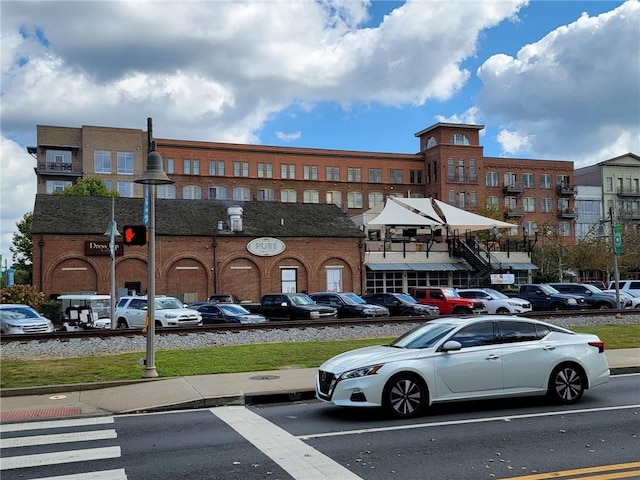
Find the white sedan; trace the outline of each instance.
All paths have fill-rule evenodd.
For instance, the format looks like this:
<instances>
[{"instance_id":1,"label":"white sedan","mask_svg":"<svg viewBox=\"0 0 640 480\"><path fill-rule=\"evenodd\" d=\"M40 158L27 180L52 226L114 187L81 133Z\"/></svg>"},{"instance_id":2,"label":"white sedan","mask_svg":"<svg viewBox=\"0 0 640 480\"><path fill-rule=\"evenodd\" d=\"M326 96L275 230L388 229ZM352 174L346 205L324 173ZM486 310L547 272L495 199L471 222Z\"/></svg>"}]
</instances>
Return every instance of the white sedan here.
<instances>
[{"instance_id":1,"label":"white sedan","mask_svg":"<svg viewBox=\"0 0 640 480\"><path fill-rule=\"evenodd\" d=\"M526 313L532 311L532 306L529 301L522 299L508 296L494 289L486 288L471 288L467 289L456 289L460 296L464 298L479 299L484 303L489 314L515 314Z\"/></svg>"},{"instance_id":2,"label":"white sedan","mask_svg":"<svg viewBox=\"0 0 640 480\"><path fill-rule=\"evenodd\" d=\"M610 374L603 343L596 335L575 333L551 324L531 319L506 316L478 316L466 318L443 318L432 320L408 332L389 344L358 349L344 353L332 358L321 365L316 378L316 395L321 400L345 407L383 407L394 416L404 418L413 417L430 404L452 401L538 395L547 395L555 401L564 404L573 404L581 398L585 390L607 382Z\"/></svg>"},{"instance_id":3,"label":"white sedan","mask_svg":"<svg viewBox=\"0 0 640 480\"><path fill-rule=\"evenodd\" d=\"M634 296L627 292L620 290L619 293L620 297L621 307L624 308L640 309L640 297ZM604 293L608 293L612 294L615 298L616 293L615 289L613 290L603 290Z\"/></svg>"}]
</instances>

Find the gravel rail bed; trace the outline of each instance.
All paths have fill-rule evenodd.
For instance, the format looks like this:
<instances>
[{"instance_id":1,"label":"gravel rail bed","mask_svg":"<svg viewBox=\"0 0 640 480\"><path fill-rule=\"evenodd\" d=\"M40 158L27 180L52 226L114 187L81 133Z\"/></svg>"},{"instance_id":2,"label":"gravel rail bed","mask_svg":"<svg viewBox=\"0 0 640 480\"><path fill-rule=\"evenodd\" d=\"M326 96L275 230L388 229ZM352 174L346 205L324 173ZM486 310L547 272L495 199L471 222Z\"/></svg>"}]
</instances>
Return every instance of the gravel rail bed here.
<instances>
[{"instance_id":1,"label":"gravel rail bed","mask_svg":"<svg viewBox=\"0 0 640 480\"><path fill-rule=\"evenodd\" d=\"M156 336L156 350L171 350L205 348L263 343L330 341L355 339L396 337L424 322L408 321L404 323L365 325L354 325L335 327L317 327L289 328L274 330L249 329L245 331L207 332L166 334ZM0 359L45 359L79 357L138 352L144 354L146 350L146 337L142 335L78 338L49 341L32 340L24 342L14 342L3 344L0 354ZM613 316L583 316L579 317L555 316L541 320L566 328L594 325L640 325L640 312L617 318Z\"/></svg>"}]
</instances>

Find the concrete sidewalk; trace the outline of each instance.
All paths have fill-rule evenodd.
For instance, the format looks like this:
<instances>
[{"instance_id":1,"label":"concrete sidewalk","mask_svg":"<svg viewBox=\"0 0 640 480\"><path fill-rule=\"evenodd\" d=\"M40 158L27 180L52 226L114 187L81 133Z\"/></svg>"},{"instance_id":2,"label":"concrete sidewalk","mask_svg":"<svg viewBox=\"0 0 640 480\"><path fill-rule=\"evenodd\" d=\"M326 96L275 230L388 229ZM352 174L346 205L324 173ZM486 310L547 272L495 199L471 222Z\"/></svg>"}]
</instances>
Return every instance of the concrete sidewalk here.
<instances>
[{"instance_id":1,"label":"concrete sidewalk","mask_svg":"<svg viewBox=\"0 0 640 480\"><path fill-rule=\"evenodd\" d=\"M181 409L205 408L226 405L240 405L286 401L305 400L315 398L314 388L317 369L290 369L273 371L149 379L121 382L8 389L0 391L0 423L86 416L96 416ZM640 373L640 348L611 350L605 352L612 374Z\"/></svg>"}]
</instances>

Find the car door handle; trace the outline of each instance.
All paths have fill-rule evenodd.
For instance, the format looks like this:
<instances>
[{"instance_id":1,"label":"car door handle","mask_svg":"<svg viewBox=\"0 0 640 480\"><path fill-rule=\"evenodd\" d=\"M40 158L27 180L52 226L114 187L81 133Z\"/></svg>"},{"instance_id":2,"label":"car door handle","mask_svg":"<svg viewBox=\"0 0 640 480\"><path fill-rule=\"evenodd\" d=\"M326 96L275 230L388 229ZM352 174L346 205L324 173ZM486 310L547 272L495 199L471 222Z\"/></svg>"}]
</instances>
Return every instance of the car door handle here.
<instances>
[{"instance_id":1,"label":"car door handle","mask_svg":"<svg viewBox=\"0 0 640 480\"><path fill-rule=\"evenodd\" d=\"M553 345L547 345L543 347L543 350L555 350L556 347Z\"/></svg>"},{"instance_id":2,"label":"car door handle","mask_svg":"<svg viewBox=\"0 0 640 480\"><path fill-rule=\"evenodd\" d=\"M487 360L495 360L500 358L500 356L499 355L491 354L486 357Z\"/></svg>"}]
</instances>

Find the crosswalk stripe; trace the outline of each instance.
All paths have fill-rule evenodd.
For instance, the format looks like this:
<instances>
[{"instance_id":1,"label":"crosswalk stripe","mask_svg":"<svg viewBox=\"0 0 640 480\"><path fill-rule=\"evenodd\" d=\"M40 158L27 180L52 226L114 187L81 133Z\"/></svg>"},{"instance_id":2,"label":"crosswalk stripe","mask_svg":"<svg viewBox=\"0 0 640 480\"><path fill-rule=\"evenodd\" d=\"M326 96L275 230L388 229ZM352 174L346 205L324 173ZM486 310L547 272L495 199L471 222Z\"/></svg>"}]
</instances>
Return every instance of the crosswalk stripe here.
<instances>
[{"instance_id":1,"label":"crosswalk stripe","mask_svg":"<svg viewBox=\"0 0 640 480\"><path fill-rule=\"evenodd\" d=\"M5 470L68 463L113 458L117 458L122 454L119 446L107 447L58 452L43 454L38 454L9 457L3 457L0 462L0 470Z\"/></svg>"},{"instance_id":2,"label":"crosswalk stripe","mask_svg":"<svg viewBox=\"0 0 640 480\"><path fill-rule=\"evenodd\" d=\"M7 438L0 438L0 449L30 446L56 444L63 443L89 441L110 439L117 438L117 434L114 428L113 429L101 430L82 432L76 432L59 434L37 435L25 437Z\"/></svg>"},{"instance_id":3,"label":"crosswalk stripe","mask_svg":"<svg viewBox=\"0 0 640 480\"><path fill-rule=\"evenodd\" d=\"M361 478L330 458L321 453L294 436L243 406L215 407L209 410L230 426L237 432L277 463L294 478L309 480L331 480L335 479L348 480L361 480Z\"/></svg>"},{"instance_id":4,"label":"crosswalk stripe","mask_svg":"<svg viewBox=\"0 0 640 480\"><path fill-rule=\"evenodd\" d=\"M31 422L12 424L0 424L0 432L3 433L28 430L33 430L54 428L67 427L110 424L114 423L114 418L110 416L105 417L93 417L73 419Z\"/></svg>"},{"instance_id":5,"label":"crosswalk stripe","mask_svg":"<svg viewBox=\"0 0 640 480\"><path fill-rule=\"evenodd\" d=\"M98 471L78 474L39 478L33 480L128 480L124 470L125 469L118 469L114 470Z\"/></svg>"}]
</instances>

